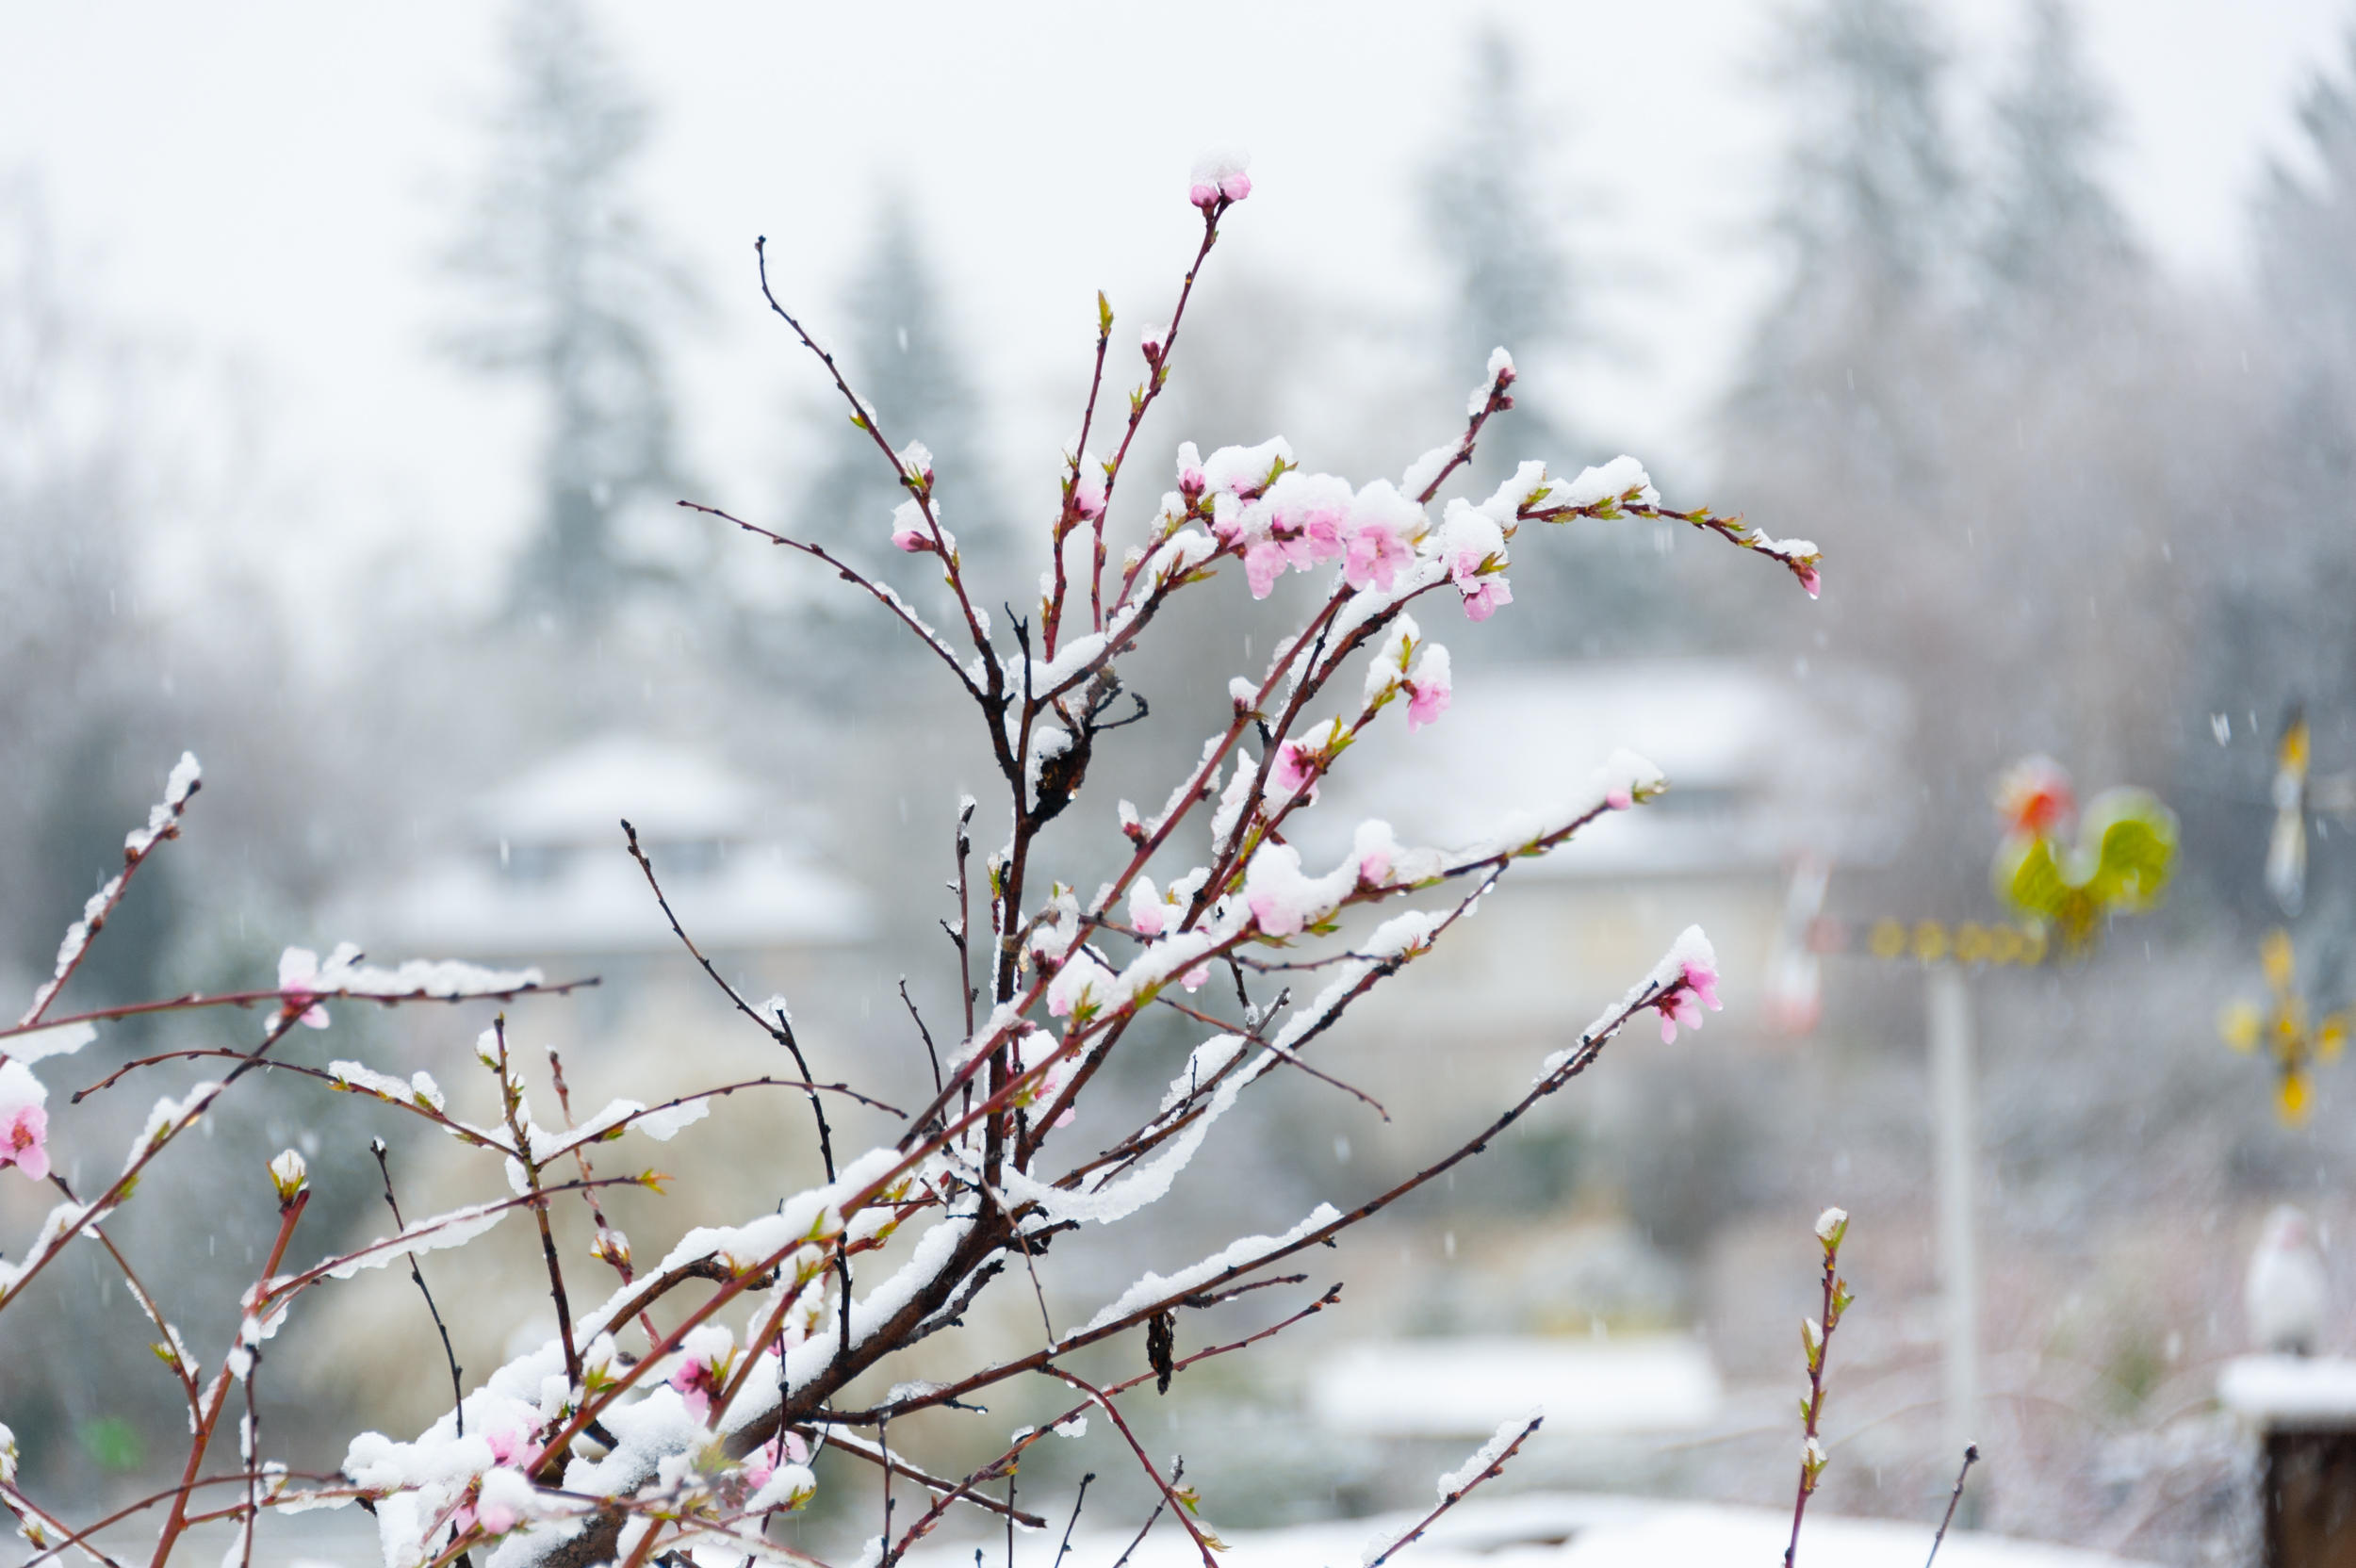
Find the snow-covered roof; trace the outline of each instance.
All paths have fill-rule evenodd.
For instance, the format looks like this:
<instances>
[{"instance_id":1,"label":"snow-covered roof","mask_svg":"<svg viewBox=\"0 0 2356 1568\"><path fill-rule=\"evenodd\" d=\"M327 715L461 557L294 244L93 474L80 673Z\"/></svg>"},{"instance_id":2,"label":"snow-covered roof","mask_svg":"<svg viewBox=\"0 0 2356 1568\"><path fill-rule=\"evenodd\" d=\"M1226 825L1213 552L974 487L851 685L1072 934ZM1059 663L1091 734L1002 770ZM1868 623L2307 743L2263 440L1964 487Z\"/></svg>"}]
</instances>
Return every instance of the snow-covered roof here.
<instances>
[{"instance_id":1,"label":"snow-covered roof","mask_svg":"<svg viewBox=\"0 0 2356 1568\"><path fill-rule=\"evenodd\" d=\"M707 951L744 952L855 941L875 925L874 903L863 890L825 867L783 825L795 815L728 766L693 748L634 735L612 734L554 754L468 805L464 840L420 860L401 882L358 901L353 922L380 948L498 957L618 955L676 949L678 940L627 849L619 823L629 819L654 862L665 893L691 936Z\"/></svg>"},{"instance_id":2,"label":"snow-covered roof","mask_svg":"<svg viewBox=\"0 0 2356 1568\"><path fill-rule=\"evenodd\" d=\"M1666 659L1526 665L1463 673L1450 707L1430 729L1410 736L1403 725L1379 724L1328 784L1343 817L1381 816L1407 841L1445 846L1474 841L1508 812L1543 806L1579 788L1616 749L1629 749L1659 766L1669 778L1670 793L1642 810L1615 813L1582 831L1576 844L1526 869L1536 875L1628 875L1777 866L1806 849L1855 863L1886 857L1904 820L1892 785L1906 707L1892 685L1854 673L1774 671L1752 660Z\"/></svg>"},{"instance_id":3,"label":"snow-covered roof","mask_svg":"<svg viewBox=\"0 0 2356 1568\"><path fill-rule=\"evenodd\" d=\"M600 852L579 850L565 857L545 879L517 879L487 858L447 856L430 862L388 896L382 909L391 938L405 948L484 956L619 954L674 949L679 943L636 863L616 843ZM741 951L854 942L874 927L873 904L859 889L774 843L736 847L712 873L663 876L663 891L690 935L706 950Z\"/></svg>"},{"instance_id":4,"label":"snow-covered roof","mask_svg":"<svg viewBox=\"0 0 2356 1568\"><path fill-rule=\"evenodd\" d=\"M2254 1354L2229 1362L2218 1378L2219 1403L2250 1424L2264 1430L2356 1430L2356 1360Z\"/></svg>"},{"instance_id":5,"label":"snow-covered roof","mask_svg":"<svg viewBox=\"0 0 2356 1568\"><path fill-rule=\"evenodd\" d=\"M1768 1564L1779 1561L1792 1528L1790 1511L1574 1494L1526 1494L1491 1499L1477 1494L1445 1515L1424 1538L1396 1559L1405 1568L1725 1568L1731 1564ZM1413 1511L1266 1531L1219 1530L1229 1549L1219 1555L1220 1568L1351 1568L1363 1561L1369 1541L1403 1530L1437 1503L1436 1497ZM1800 1557L1813 1568L1890 1568L1926 1557L1935 1522L1909 1523L1845 1518L1812 1508L1806 1521ZM1951 1530L1939 1555L1942 1568L2129 1568L2130 1559L1967 1530ZM1186 1534L1166 1516L1128 1560L1134 1568L1195 1568L1202 1560ZM1126 1547L1134 1527L1086 1531L1073 1538L1069 1562L1110 1562ZM1060 1530L1018 1536L1014 1560L1019 1568L1048 1568L1058 1553ZM963 1568L972 1561L972 1544L942 1542L909 1554L910 1568Z\"/></svg>"},{"instance_id":6,"label":"snow-covered roof","mask_svg":"<svg viewBox=\"0 0 2356 1568\"><path fill-rule=\"evenodd\" d=\"M469 811L470 824L485 841L550 845L619 843L617 821L627 816L648 841L734 840L753 833L761 820L762 798L753 784L716 760L694 749L637 735L614 732L561 751L481 797Z\"/></svg>"},{"instance_id":7,"label":"snow-covered roof","mask_svg":"<svg viewBox=\"0 0 2356 1568\"><path fill-rule=\"evenodd\" d=\"M1499 1336L1358 1342L1343 1348L1316 1367L1309 1387L1310 1406L1322 1425L1337 1431L1381 1436L1486 1437L1503 1422L1537 1405L1550 1412L1547 1431L1590 1434L1689 1430L1707 1426L1718 1413L1720 1383L1707 1350L1693 1338L1662 1334L1585 1340Z\"/></svg>"}]
</instances>

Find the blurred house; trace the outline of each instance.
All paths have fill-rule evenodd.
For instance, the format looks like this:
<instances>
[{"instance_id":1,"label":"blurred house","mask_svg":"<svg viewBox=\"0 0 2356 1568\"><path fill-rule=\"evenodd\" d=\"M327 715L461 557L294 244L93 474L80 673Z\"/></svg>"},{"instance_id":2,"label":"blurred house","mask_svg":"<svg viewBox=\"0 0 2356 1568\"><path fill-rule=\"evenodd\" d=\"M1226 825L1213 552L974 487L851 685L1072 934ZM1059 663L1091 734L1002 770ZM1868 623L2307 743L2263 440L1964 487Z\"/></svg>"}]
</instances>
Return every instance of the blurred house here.
<instances>
[{"instance_id":1,"label":"blurred house","mask_svg":"<svg viewBox=\"0 0 2356 1568\"><path fill-rule=\"evenodd\" d=\"M689 745L617 732L557 752L478 797L454 816L442 844L420 858L409 876L362 902L353 922L386 951L541 963L551 974L599 972L608 987L626 990L691 963L626 844L621 822L630 822L679 921L705 955L753 987L777 988L821 954L866 939L876 926L873 902L865 891L826 868L816 846L823 826L718 760Z\"/></svg>"},{"instance_id":2,"label":"blurred house","mask_svg":"<svg viewBox=\"0 0 2356 1568\"><path fill-rule=\"evenodd\" d=\"M1631 749L1663 770L1671 789L1642 808L1607 814L1547 857L1514 863L1481 910L1480 940L1446 943L1401 976L1380 1025L1386 1032L1502 1052L1521 1070L1564 1040L1643 975L1687 924L1700 924L1717 947L1728 1021L1743 1032L1762 1026L1760 1002L1793 867L1806 858L1839 868L1871 867L1890 858L1906 825L1908 796L1900 752L1908 716L1895 683L1860 672L1771 670L1745 659L1677 659L1505 667L1464 680L1438 724L1414 735L1387 725L1360 744L1332 783L1337 819L1385 818L1403 841L1445 846L1474 841L1507 813L1579 793L1613 750Z\"/></svg>"}]
</instances>

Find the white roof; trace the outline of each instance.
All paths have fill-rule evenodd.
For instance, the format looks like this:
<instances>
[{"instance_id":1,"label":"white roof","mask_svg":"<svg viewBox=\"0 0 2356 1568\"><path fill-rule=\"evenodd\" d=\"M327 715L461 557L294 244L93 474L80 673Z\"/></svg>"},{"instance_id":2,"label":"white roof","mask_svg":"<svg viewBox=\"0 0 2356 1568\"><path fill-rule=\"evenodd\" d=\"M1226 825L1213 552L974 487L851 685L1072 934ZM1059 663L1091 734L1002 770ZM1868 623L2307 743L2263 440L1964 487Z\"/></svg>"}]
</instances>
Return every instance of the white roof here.
<instances>
[{"instance_id":1,"label":"white roof","mask_svg":"<svg viewBox=\"0 0 2356 1568\"><path fill-rule=\"evenodd\" d=\"M1402 1568L1711 1568L1778 1562L1790 1537L1791 1511L1570 1494L1526 1494L1494 1499L1475 1495L1445 1515L1422 1540L1395 1558ZM1231 1549L1219 1556L1222 1568L1357 1568L1371 1539L1402 1530L1437 1504L1437 1497L1413 1511L1268 1531L1219 1531ZM1936 1520L1909 1523L1845 1518L1812 1509L1804 1526L1800 1557L1811 1568L1889 1568L1925 1558ZM2120 1568L2131 1560L1972 1531L1954 1530L1939 1553L1941 1568ZM1185 1531L1165 1515L1129 1560L1133 1568L1198 1568L1201 1559ZM1104 1563L1116 1559L1137 1528L1134 1521L1124 1529L1106 1528L1075 1536L1068 1562ZM1019 1568L1046 1568L1055 1560L1061 1530L1019 1534L1014 1560ZM910 1568L969 1568L973 1544L944 1542L909 1554ZM1003 1546L993 1545L989 1561L1003 1561ZM1206 1500L1206 1513L1216 1514L1216 1498Z\"/></svg>"},{"instance_id":2,"label":"white roof","mask_svg":"<svg viewBox=\"0 0 2356 1568\"><path fill-rule=\"evenodd\" d=\"M2251 1355L2230 1361L2219 1375L2219 1403L2252 1425L2266 1430L2356 1430L2356 1361L2341 1358L2315 1358L2278 1355Z\"/></svg>"},{"instance_id":3,"label":"white roof","mask_svg":"<svg viewBox=\"0 0 2356 1568\"><path fill-rule=\"evenodd\" d=\"M1714 1366L1700 1342L1683 1335L1657 1334L1585 1340L1497 1336L1355 1342L1341 1348L1316 1367L1309 1385L1310 1407L1321 1424L1333 1430L1371 1435L1486 1438L1502 1423L1540 1405L1550 1413L1545 1430L1555 1435L1693 1430L1706 1426L1716 1416L1722 1395Z\"/></svg>"},{"instance_id":4,"label":"white roof","mask_svg":"<svg viewBox=\"0 0 2356 1568\"><path fill-rule=\"evenodd\" d=\"M695 750L635 735L610 734L552 755L508 783L483 795L470 812L471 823L486 841L504 840L516 844L617 846L621 841L618 821L628 817L646 841L730 840L751 835L761 819L762 800L757 789L739 775Z\"/></svg>"},{"instance_id":5,"label":"white roof","mask_svg":"<svg viewBox=\"0 0 2356 1568\"><path fill-rule=\"evenodd\" d=\"M638 867L617 841L600 853L581 848L564 856L544 880L505 875L489 857L443 857L394 890L381 907L387 937L406 950L462 953L478 957L635 953L676 949L679 943ZM737 846L711 874L663 875L663 891L691 937L708 953L849 942L866 937L875 923L870 899L858 888L772 843Z\"/></svg>"},{"instance_id":6,"label":"white roof","mask_svg":"<svg viewBox=\"0 0 2356 1568\"><path fill-rule=\"evenodd\" d=\"M1664 659L1527 665L1461 671L1450 707L1432 727L1411 736L1387 714L1338 766L1329 789L1340 818L1383 817L1408 841L1443 847L1473 841L1513 809L1540 808L1579 790L1616 749L1631 750L1662 769L1670 794L1641 810L1612 813L1581 832L1576 843L1526 868L1537 875L1619 875L1777 866L1806 849L1853 862L1883 858L1903 824L1889 804L1906 709L1894 687L1852 674L1802 676L1732 659Z\"/></svg>"}]
</instances>

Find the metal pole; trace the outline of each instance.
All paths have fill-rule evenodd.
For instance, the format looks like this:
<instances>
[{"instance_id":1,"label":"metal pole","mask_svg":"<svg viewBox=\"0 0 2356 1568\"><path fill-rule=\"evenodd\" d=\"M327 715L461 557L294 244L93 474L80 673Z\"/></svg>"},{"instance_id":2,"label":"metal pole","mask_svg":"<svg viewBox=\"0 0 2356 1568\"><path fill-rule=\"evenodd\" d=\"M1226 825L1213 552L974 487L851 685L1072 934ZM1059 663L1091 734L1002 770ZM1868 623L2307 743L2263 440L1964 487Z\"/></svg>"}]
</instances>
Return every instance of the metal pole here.
<instances>
[{"instance_id":1,"label":"metal pole","mask_svg":"<svg viewBox=\"0 0 2356 1568\"><path fill-rule=\"evenodd\" d=\"M1975 1438L1978 1377L1978 1274L1973 1213L1973 1183L1977 1151L1970 1000L1960 966L1936 962L1927 968L1927 1018L1936 1159L1939 1251L1944 1337L1942 1439L1945 1460L1955 1460Z\"/></svg>"}]
</instances>

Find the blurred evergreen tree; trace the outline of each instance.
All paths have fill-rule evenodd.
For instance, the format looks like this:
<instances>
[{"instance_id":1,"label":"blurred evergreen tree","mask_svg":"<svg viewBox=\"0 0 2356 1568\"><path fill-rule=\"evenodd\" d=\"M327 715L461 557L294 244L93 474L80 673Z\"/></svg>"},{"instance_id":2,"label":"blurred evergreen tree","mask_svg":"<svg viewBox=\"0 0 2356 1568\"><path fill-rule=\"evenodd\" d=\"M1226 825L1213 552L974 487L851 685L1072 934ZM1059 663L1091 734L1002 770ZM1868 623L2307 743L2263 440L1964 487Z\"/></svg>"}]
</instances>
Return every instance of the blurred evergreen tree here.
<instances>
[{"instance_id":1,"label":"blurred evergreen tree","mask_svg":"<svg viewBox=\"0 0 2356 1568\"><path fill-rule=\"evenodd\" d=\"M2290 443L2305 483L2318 493L2344 491L2356 463L2356 276L2348 259L2356 253L2356 31L2347 41L2347 75L2316 78L2299 107L2310 172L2276 163L2257 205L2257 237L2264 302L2279 326L2291 374Z\"/></svg>"},{"instance_id":2,"label":"blurred evergreen tree","mask_svg":"<svg viewBox=\"0 0 2356 1568\"><path fill-rule=\"evenodd\" d=\"M1000 577L1009 545L993 478L984 458L979 401L953 333L915 215L903 195L886 197L843 301L840 347L830 340L846 380L874 413L883 433L899 448L920 441L934 456L937 513L957 537L963 568L981 593L1006 594ZM906 583L905 575L891 571L891 515L908 496L869 434L850 424L846 409L829 385L813 412L826 434L807 465L788 481L786 510L793 531L860 567ZM748 641L765 663L818 662L826 673L813 685L854 699L861 694L841 685L866 670L926 656L900 628L875 614L866 600L826 581L794 596L790 614L765 609L747 612ZM939 574L929 568L918 575L932 584ZM1018 607L1030 596L1016 591Z\"/></svg>"},{"instance_id":3,"label":"blurred evergreen tree","mask_svg":"<svg viewBox=\"0 0 2356 1568\"><path fill-rule=\"evenodd\" d=\"M2102 182L2095 163L2110 139L2112 109L2087 71L2075 15L2065 0L2028 0L2025 37L2010 78L1991 103L1995 161L1990 173L1988 220L1978 248L1992 303L2000 312L2033 309L2041 319L2022 324L2043 329L2105 297L2140 270L2140 259L2122 215Z\"/></svg>"},{"instance_id":4,"label":"blurred evergreen tree","mask_svg":"<svg viewBox=\"0 0 2356 1568\"><path fill-rule=\"evenodd\" d=\"M1964 185L1941 102L1949 59L1921 0L1822 0L1789 22L1777 70L1796 124L1780 179L1773 227L1786 250L1786 281L1754 337L1737 403L1738 419L1773 425L1798 413L1845 415L1853 424L1871 428L1900 470L1920 458L1914 353L1920 327L1941 311L1951 287Z\"/></svg>"},{"instance_id":5,"label":"blurred evergreen tree","mask_svg":"<svg viewBox=\"0 0 2356 1568\"><path fill-rule=\"evenodd\" d=\"M2187 819L2203 838L2191 840L2221 892L2253 921L2277 918L2259 877L2271 821L2267 801L2274 734L2287 705L2303 700L2312 725L2315 772L2336 775L2356 764L2356 628L2347 612L2356 588L2356 275L2348 259L2356 250L2356 32L2349 33L2339 73L2319 75L2306 88L2297 113L2304 136L2297 165L2276 162L2253 207L2259 330L2238 339L2244 384L2267 389L2253 404L2251 438L2241 454L2235 504L2217 513L2202 632L2201 710L2221 717L2234 740L2231 746L2186 746L2187 776L2218 806L2213 821ZM2333 825L2309 835L2309 921L2336 932L2307 943L2319 953L2346 951L2347 933L2356 929L2356 846Z\"/></svg>"},{"instance_id":6,"label":"blurred evergreen tree","mask_svg":"<svg viewBox=\"0 0 2356 1568\"><path fill-rule=\"evenodd\" d=\"M1515 408L1490 430L1463 485L1477 492L1496 484L1523 459L1542 456L1554 471L1568 474L1614 455L1564 412L1573 356L1595 342L1585 302L1588 285L1566 242L1560 202L1544 180L1553 127L1525 90L1518 41L1494 26L1474 35L1453 133L1423 171L1418 194L1423 223L1448 286L1441 359L1449 388L1472 386L1494 348L1513 352L1519 379ZM1614 523L1537 531L1516 551L1513 569L1528 609L1501 627L1500 643L1521 655L1563 656L1611 646L1624 653L1677 635L1678 621L1659 613L1668 577L1651 528Z\"/></svg>"},{"instance_id":7,"label":"blurred evergreen tree","mask_svg":"<svg viewBox=\"0 0 2356 1568\"><path fill-rule=\"evenodd\" d=\"M582 0L519 0L508 22L508 98L492 121L492 155L451 263L474 291L474 318L453 335L453 347L466 364L527 382L543 418L536 522L510 589L515 611L552 614L576 630L597 627L634 586L679 576L682 558L630 538L630 519L682 494L669 384L660 336L693 296L630 203L630 173L647 140L648 113L600 41ZM705 534L675 527L670 536L699 546Z\"/></svg>"},{"instance_id":8,"label":"blurred evergreen tree","mask_svg":"<svg viewBox=\"0 0 2356 1568\"><path fill-rule=\"evenodd\" d=\"M847 342L839 355L852 386L872 408L885 435L899 446L920 441L934 454L940 508L966 557L987 547L1000 525L990 478L982 465L977 400L945 318L940 286L924 253L922 237L905 197L887 197L844 300ZM806 535L854 560L875 562L889 554L889 518L907 494L867 433L851 425L838 400L826 407L829 436L810 478L792 498L792 512Z\"/></svg>"},{"instance_id":9,"label":"blurred evergreen tree","mask_svg":"<svg viewBox=\"0 0 2356 1568\"><path fill-rule=\"evenodd\" d=\"M1566 446L1559 411L1548 401L1562 356L1585 336L1577 278L1546 193L1533 181L1547 139L1523 87L1517 44L1494 26L1476 35L1455 133L1424 172L1420 192L1422 216L1449 284L1444 359L1450 376L1471 385L1494 348L1507 346L1530 384L1513 414L1520 441L1534 448ZM1481 473L1511 472L1512 461L1492 445L1481 453Z\"/></svg>"}]
</instances>

